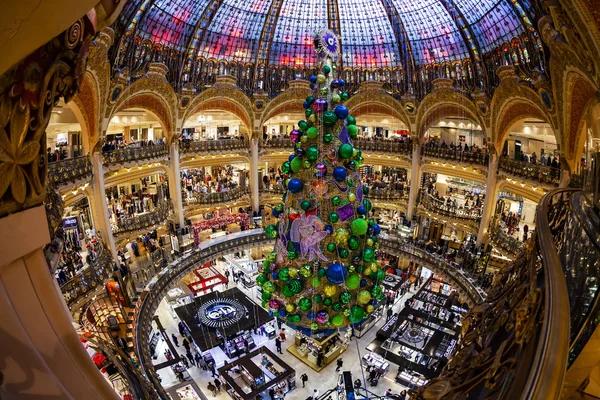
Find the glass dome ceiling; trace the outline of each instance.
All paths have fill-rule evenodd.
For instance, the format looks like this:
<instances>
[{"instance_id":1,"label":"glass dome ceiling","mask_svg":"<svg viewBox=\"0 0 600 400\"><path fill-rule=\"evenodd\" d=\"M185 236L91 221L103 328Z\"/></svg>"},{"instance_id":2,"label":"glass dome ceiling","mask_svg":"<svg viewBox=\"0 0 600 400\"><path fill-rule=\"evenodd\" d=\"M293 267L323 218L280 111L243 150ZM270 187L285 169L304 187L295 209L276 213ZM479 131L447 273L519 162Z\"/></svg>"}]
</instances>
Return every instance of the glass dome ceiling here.
<instances>
[{"instance_id":1,"label":"glass dome ceiling","mask_svg":"<svg viewBox=\"0 0 600 400\"><path fill-rule=\"evenodd\" d=\"M129 0L114 27L120 40L112 54L113 68L120 69L126 66L132 69L143 60L162 61L176 69L175 60L180 63L178 77L170 76L171 80L181 80L181 76L199 74L197 64L205 60L268 67L305 68L315 66L317 61L312 45L313 32L329 27L340 33L342 46L341 67L350 69L397 68L416 76L420 66L469 61L472 75L487 75L476 71L485 69L483 55L514 47L514 40L536 42L537 37L531 21L535 19L537 0L181 0ZM163 52L160 57L149 53ZM525 50L524 58L530 57Z\"/></svg>"}]
</instances>

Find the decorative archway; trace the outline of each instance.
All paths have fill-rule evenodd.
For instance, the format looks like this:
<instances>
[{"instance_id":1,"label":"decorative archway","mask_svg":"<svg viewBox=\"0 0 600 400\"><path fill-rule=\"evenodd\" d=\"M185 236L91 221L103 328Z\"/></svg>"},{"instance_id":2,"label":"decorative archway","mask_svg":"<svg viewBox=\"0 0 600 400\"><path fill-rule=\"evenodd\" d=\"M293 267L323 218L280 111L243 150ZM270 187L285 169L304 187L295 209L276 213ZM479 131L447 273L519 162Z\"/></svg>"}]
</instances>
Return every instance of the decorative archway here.
<instances>
[{"instance_id":1,"label":"decorative archway","mask_svg":"<svg viewBox=\"0 0 600 400\"><path fill-rule=\"evenodd\" d=\"M417 126L419 141L423 142L425 134L432 124L444 118L458 117L470 120L479 125L484 129L485 125L474 110L468 107L463 104L451 102L442 102L432 105L432 108L425 109L419 113Z\"/></svg>"},{"instance_id":2,"label":"decorative archway","mask_svg":"<svg viewBox=\"0 0 600 400\"><path fill-rule=\"evenodd\" d=\"M504 103L498 113L498 119L494 122L495 143L496 149L501 150L509 135L510 129L515 123L528 118L532 118L546 122L553 126L552 122L539 106L527 100L520 98L514 99ZM556 135L556 131L553 128L553 130Z\"/></svg>"},{"instance_id":3,"label":"decorative archway","mask_svg":"<svg viewBox=\"0 0 600 400\"><path fill-rule=\"evenodd\" d=\"M378 91L363 91L354 96L351 97L346 103L351 115L358 119L361 115L365 115L373 113L380 113L388 115L399 120L410 130L410 119L403 105L385 92L381 93Z\"/></svg>"},{"instance_id":4,"label":"decorative archway","mask_svg":"<svg viewBox=\"0 0 600 400\"><path fill-rule=\"evenodd\" d=\"M149 92L136 94L125 101L121 102L117 108L112 113L109 123L118 112L134 108L144 109L152 114L157 120L163 129L168 140L171 140L173 136L173 128L172 113L169 107L162 98L155 93Z\"/></svg>"},{"instance_id":5,"label":"decorative archway","mask_svg":"<svg viewBox=\"0 0 600 400\"><path fill-rule=\"evenodd\" d=\"M94 148L98 141L99 131L99 93L97 83L92 73L86 72L83 79L80 87L80 91L73 99L69 105L80 124L84 148L84 153L90 153Z\"/></svg>"}]
</instances>

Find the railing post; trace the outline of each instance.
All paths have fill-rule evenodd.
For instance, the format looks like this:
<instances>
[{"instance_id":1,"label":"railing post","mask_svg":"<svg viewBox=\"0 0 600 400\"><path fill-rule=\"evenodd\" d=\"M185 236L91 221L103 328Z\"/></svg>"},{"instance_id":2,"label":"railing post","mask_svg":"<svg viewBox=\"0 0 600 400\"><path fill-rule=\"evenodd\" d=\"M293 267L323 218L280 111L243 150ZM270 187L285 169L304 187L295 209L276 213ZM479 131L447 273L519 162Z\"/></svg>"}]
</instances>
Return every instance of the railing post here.
<instances>
[{"instance_id":1,"label":"railing post","mask_svg":"<svg viewBox=\"0 0 600 400\"><path fill-rule=\"evenodd\" d=\"M259 155L258 134L255 135L256 138L252 138L250 142L251 155L250 162L251 200L252 210L258 214L260 206L259 189L259 176L258 171Z\"/></svg>"},{"instance_id":2,"label":"railing post","mask_svg":"<svg viewBox=\"0 0 600 400\"><path fill-rule=\"evenodd\" d=\"M114 260L118 260L116 246L108 214L108 205L106 200L103 165L102 152L96 152L91 154L91 160L93 175L92 186L91 184L92 192L90 198L90 204L96 231L103 238L111 253Z\"/></svg>"},{"instance_id":3,"label":"railing post","mask_svg":"<svg viewBox=\"0 0 600 400\"><path fill-rule=\"evenodd\" d=\"M477 237L476 246L480 246L487 240L489 224L494 213L496 203L497 191L497 174L499 158L495 151L491 151L489 158L488 173L486 185L486 191L482 214Z\"/></svg>"},{"instance_id":4,"label":"railing post","mask_svg":"<svg viewBox=\"0 0 600 400\"><path fill-rule=\"evenodd\" d=\"M172 201L176 220L180 228L184 226L184 216L182 194L181 183L180 164L179 143L176 137L173 139L169 146L170 167L169 170L169 189L170 197Z\"/></svg>"},{"instance_id":5,"label":"railing post","mask_svg":"<svg viewBox=\"0 0 600 400\"><path fill-rule=\"evenodd\" d=\"M416 201L420 186L421 176L421 145L416 141L413 142L412 157L411 176L410 189L407 210L407 219L412 221L412 219L416 205Z\"/></svg>"}]
</instances>

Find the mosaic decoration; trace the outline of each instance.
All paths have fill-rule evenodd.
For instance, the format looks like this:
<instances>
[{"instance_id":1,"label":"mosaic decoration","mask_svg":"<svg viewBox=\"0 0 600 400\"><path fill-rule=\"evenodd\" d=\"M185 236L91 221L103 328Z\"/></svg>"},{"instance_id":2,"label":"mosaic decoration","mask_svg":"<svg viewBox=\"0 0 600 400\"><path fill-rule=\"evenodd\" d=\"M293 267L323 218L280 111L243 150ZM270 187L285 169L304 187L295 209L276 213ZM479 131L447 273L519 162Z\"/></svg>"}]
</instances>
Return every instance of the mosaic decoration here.
<instances>
[{"instance_id":1,"label":"mosaic decoration","mask_svg":"<svg viewBox=\"0 0 600 400\"><path fill-rule=\"evenodd\" d=\"M245 316L246 310L244 306L238 301L234 299L224 298L220 299L213 299L202 304L197 313L199 320L206 326L216 328L229 326L235 323Z\"/></svg>"},{"instance_id":2,"label":"mosaic decoration","mask_svg":"<svg viewBox=\"0 0 600 400\"><path fill-rule=\"evenodd\" d=\"M273 208L273 215L279 222L264 229L268 237L277 238L274 249L263 263L257 283L262 289L263 305L293 326L318 331L361 323L383 298L382 282L386 273L377 263L379 227L371 216L372 203L367 198L370 189L362 184L358 170L363 162L362 152L351 144L358 132L355 119L349 114L344 102L349 96L344 92L345 82L338 78L337 67L333 60L339 56L340 49L337 35L327 29L315 35L314 42L322 62L318 74L310 77L313 94L307 97L304 106L306 119L298 122L298 128L289 135L295 149L281 168L287 177L283 184L287 190L280 203Z\"/></svg>"}]
</instances>

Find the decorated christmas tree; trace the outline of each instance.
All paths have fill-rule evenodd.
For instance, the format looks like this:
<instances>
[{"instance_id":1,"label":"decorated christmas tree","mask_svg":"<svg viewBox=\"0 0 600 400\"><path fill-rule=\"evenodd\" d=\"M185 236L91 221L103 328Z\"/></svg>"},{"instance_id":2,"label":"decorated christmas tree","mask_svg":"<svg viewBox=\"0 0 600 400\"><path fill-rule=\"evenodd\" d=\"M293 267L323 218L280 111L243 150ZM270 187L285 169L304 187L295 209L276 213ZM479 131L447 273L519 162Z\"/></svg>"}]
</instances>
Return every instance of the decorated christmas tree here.
<instances>
[{"instance_id":1,"label":"decorated christmas tree","mask_svg":"<svg viewBox=\"0 0 600 400\"><path fill-rule=\"evenodd\" d=\"M352 146L352 139L356 139L358 130L354 119L343 102L349 98L344 90L345 82L338 78L335 62L339 55L339 39L333 32L326 30L315 35L315 48L321 59L320 74L310 77L313 93L304 103L306 119L298 122L299 129L291 131L290 138L294 145L294 151L280 169L289 177L283 183L287 190L280 203L275 206L273 213L278 222L265 228L266 235L277 239L275 247L264 262L256 283L262 288L263 305L293 326L315 332L361 323L384 297L380 284L386 275L377 262L377 239L380 229L372 217L372 204L367 198L369 189L360 182L359 167L363 161L360 150Z\"/></svg>"}]
</instances>

